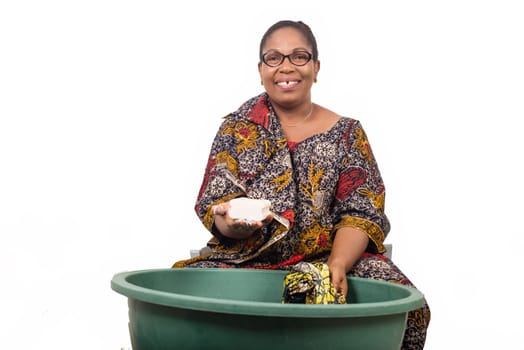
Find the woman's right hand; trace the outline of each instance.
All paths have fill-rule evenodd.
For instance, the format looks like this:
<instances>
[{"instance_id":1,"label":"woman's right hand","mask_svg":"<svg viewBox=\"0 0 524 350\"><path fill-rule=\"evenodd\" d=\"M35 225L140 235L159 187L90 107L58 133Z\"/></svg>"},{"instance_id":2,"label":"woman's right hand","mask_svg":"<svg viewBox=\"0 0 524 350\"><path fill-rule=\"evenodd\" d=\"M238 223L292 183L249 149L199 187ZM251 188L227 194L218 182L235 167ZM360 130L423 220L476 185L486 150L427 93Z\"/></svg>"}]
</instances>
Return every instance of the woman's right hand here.
<instances>
[{"instance_id":1,"label":"woman's right hand","mask_svg":"<svg viewBox=\"0 0 524 350\"><path fill-rule=\"evenodd\" d=\"M254 221L242 219L233 219L228 214L228 210L230 207L229 201L221 204L216 205L212 208L214 215L215 225L222 235L235 239L245 239L251 236L255 231L269 223L274 218L270 213L263 221Z\"/></svg>"}]
</instances>

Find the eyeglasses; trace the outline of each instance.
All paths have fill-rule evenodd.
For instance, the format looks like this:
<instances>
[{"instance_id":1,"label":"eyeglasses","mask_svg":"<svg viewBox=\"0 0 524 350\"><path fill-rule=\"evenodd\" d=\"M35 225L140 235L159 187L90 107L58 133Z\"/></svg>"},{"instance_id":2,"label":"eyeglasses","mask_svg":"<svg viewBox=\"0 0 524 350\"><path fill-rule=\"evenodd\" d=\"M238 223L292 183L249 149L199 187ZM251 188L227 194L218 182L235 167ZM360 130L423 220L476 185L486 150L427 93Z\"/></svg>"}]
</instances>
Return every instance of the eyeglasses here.
<instances>
[{"instance_id":1,"label":"eyeglasses","mask_svg":"<svg viewBox=\"0 0 524 350\"><path fill-rule=\"evenodd\" d=\"M267 65L271 67L276 67L280 65L284 62L285 58L288 58L291 63L297 66L303 66L307 64L312 58L312 54L306 51L300 50L302 51L296 51L288 55L284 55L277 51L269 51L263 54L262 61Z\"/></svg>"}]
</instances>

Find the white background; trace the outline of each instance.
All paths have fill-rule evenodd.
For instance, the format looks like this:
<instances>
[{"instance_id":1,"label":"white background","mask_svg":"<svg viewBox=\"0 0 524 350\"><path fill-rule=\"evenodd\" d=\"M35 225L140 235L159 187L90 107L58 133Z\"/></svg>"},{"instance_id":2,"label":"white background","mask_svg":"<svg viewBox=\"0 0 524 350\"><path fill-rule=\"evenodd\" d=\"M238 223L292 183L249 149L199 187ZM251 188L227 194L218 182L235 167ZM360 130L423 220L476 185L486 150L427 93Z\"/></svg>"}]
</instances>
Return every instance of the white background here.
<instances>
[{"instance_id":1,"label":"white background","mask_svg":"<svg viewBox=\"0 0 524 350\"><path fill-rule=\"evenodd\" d=\"M393 226L387 241L394 244L393 259L427 297L433 312L426 349L522 349L521 332L522 298L515 282L522 278L522 179L522 127L524 87L524 13L516 1L211 1L20 1L3 1L0 5L0 252L0 348L8 349L117 349L129 347L126 298L109 289L113 274L126 270L170 267L173 262L189 256L189 249L201 247L209 237L192 211L210 146L221 117L237 108L243 101L262 91L256 67L259 41L268 26L281 19L302 19L312 27L319 44L321 70L312 94L314 101L343 115L362 120L387 186L387 210Z\"/></svg>"}]
</instances>

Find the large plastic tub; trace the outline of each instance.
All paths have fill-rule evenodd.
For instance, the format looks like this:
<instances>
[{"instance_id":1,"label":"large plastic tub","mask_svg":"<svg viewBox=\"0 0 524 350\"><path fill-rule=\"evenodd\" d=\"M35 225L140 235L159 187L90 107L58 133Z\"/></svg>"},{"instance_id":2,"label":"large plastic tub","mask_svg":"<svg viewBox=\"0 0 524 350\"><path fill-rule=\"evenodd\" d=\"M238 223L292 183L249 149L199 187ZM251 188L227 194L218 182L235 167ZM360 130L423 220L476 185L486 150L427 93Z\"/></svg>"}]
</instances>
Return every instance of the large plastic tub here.
<instances>
[{"instance_id":1,"label":"large plastic tub","mask_svg":"<svg viewBox=\"0 0 524 350\"><path fill-rule=\"evenodd\" d=\"M375 350L400 348L405 328L407 312L423 306L423 295L416 289L388 282L349 277L349 305L325 305L281 304L284 271L228 269L182 268L178 269L158 269L117 273L111 280L111 289L128 297L130 338L134 350L181 349L261 349L265 350L290 349L364 349Z\"/></svg>"}]
</instances>

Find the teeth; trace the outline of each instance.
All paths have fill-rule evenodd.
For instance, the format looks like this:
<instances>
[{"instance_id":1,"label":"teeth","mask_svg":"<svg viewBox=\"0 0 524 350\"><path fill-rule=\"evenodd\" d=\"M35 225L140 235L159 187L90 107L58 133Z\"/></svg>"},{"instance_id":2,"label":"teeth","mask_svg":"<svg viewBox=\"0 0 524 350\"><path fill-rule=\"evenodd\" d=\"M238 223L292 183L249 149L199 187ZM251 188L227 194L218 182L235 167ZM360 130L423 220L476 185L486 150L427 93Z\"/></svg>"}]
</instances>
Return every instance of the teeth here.
<instances>
[{"instance_id":1,"label":"teeth","mask_svg":"<svg viewBox=\"0 0 524 350\"><path fill-rule=\"evenodd\" d=\"M295 85L297 84L297 81L287 81L283 82L279 82L278 85L282 86L286 86Z\"/></svg>"}]
</instances>

